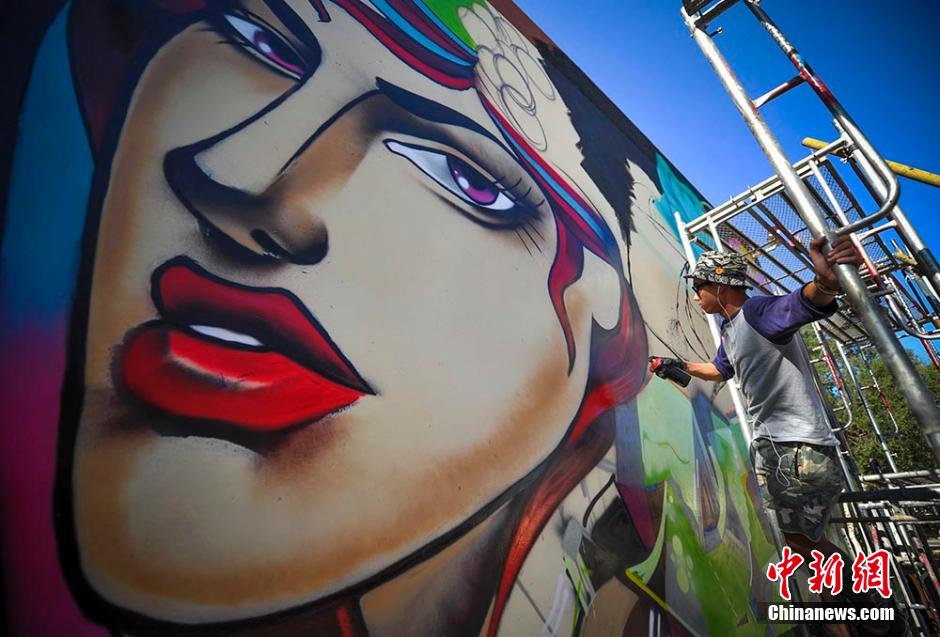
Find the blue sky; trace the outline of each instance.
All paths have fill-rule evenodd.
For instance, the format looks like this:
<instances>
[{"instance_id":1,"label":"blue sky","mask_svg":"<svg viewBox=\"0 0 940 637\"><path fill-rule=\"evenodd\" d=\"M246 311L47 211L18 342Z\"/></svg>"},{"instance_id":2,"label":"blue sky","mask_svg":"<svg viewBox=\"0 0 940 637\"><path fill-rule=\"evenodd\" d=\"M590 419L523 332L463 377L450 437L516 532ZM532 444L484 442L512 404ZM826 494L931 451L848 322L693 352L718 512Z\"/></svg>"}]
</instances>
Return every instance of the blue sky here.
<instances>
[{"instance_id":1,"label":"blue sky","mask_svg":"<svg viewBox=\"0 0 940 637\"><path fill-rule=\"evenodd\" d=\"M712 204L721 203L771 175L772 170L709 64L690 36L679 14L680 0L514 0L620 108ZM934 116L940 109L940 42L935 33L940 21L940 0L896 0L890 4L877 0L764 0L763 7L817 72L884 157L940 174L940 129ZM724 27L716 42L752 98L794 76L795 70L743 5L737 5L712 25ZM807 136L829 141L836 138L830 115L809 87L804 85L771 103L760 111L793 162L811 152L799 143ZM940 258L940 189L902 178L900 204L934 255ZM921 344L906 338L904 344L923 359Z\"/></svg>"},{"instance_id":2,"label":"blue sky","mask_svg":"<svg viewBox=\"0 0 940 637\"><path fill-rule=\"evenodd\" d=\"M714 205L771 175L772 170L706 60L688 34L679 14L680 0L514 0L621 109ZM940 173L940 129L934 116L940 109L940 43L935 34L940 20L940 0L897 0L890 4L874 0L765 0L763 5L886 158ZM742 4L734 7L715 23L725 31L716 41L753 98L794 75L795 71ZM761 110L792 162L810 152L799 144L805 135L831 141L835 136L829 114L805 84ZM940 251L940 189L901 179L901 205L936 256Z\"/></svg>"}]
</instances>

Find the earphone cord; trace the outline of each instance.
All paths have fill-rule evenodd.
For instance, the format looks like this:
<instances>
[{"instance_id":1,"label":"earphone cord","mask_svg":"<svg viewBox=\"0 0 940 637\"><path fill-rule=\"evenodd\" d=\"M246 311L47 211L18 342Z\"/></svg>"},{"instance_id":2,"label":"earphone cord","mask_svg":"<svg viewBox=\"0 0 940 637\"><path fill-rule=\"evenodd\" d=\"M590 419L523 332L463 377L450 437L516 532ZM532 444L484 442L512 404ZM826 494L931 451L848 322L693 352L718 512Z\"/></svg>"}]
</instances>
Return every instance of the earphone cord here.
<instances>
[{"instance_id":1,"label":"earphone cord","mask_svg":"<svg viewBox=\"0 0 940 637\"><path fill-rule=\"evenodd\" d=\"M691 325L692 319L692 313L689 290L686 288L685 303L685 308L687 317ZM695 330L692 330L693 335L703 351L707 352L708 349L700 338ZM697 353L692 347L693 352ZM702 358L708 358L706 356ZM678 307L676 311L678 312Z\"/></svg>"}]
</instances>

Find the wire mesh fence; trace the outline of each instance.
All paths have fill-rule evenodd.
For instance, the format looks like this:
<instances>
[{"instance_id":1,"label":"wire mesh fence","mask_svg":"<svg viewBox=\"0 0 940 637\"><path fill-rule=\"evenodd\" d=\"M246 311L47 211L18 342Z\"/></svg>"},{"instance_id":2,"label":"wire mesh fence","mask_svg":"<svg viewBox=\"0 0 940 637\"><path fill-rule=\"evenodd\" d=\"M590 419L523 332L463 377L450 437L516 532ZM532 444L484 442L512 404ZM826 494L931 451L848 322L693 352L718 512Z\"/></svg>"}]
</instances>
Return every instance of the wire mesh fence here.
<instances>
[{"instance_id":1,"label":"wire mesh fence","mask_svg":"<svg viewBox=\"0 0 940 637\"><path fill-rule=\"evenodd\" d=\"M705 214L705 223L690 223L691 242L703 250L714 249L716 235L723 249L744 254L750 262L749 282L764 294L785 294L801 287L813 280L814 272L808 249L811 233L782 187L766 183L764 188L750 190ZM886 226L878 231L857 235L866 257L866 264L862 271L863 279L880 301L896 330L932 331L936 319L930 301L913 276L910 259L899 246L899 238L892 227ZM832 229L860 220L875 205L869 196L861 203L848 182L853 177L842 174L829 159L818 158L800 174L826 221ZM832 337L846 344L866 342L868 338L852 308L842 303L837 313L823 323L823 329Z\"/></svg>"}]
</instances>

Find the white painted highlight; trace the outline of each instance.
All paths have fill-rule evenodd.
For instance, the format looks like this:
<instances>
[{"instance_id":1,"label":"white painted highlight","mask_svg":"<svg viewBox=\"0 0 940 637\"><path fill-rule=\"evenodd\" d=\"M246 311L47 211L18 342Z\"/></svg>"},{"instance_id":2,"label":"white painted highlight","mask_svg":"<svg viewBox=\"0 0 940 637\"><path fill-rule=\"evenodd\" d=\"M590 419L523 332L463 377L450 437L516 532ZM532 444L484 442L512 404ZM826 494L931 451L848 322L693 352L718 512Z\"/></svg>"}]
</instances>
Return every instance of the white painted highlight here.
<instances>
[{"instance_id":1,"label":"white painted highlight","mask_svg":"<svg viewBox=\"0 0 940 637\"><path fill-rule=\"evenodd\" d=\"M260 341L249 335L225 329L217 326L199 325L190 325L190 328L194 331L209 337L228 342L233 342L254 347L262 347L263 345Z\"/></svg>"}]
</instances>

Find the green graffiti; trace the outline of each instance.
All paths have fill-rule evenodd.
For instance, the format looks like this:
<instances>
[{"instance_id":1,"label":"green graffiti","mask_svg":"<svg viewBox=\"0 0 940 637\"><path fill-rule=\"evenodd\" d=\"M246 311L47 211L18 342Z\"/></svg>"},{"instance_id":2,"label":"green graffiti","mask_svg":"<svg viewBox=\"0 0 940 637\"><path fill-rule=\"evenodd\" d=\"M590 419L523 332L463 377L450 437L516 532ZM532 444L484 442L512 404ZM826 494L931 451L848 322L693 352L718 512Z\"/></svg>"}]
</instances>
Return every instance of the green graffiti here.
<instances>
[{"instance_id":1,"label":"green graffiti","mask_svg":"<svg viewBox=\"0 0 940 637\"><path fill-rule=\"evenodd\" d=\"M646 486L652 486L671 479L682 481L677 485L683 492L692 492L694 484L692 421L692 408L688 400L678 394L670 382L654 377L637 400L641 437L643 444L642 451Z\"/></svg>"},{"instance_id":2,"label":"green graffiti","mask_svg":"<svg viewBox=\"0 0 940 637\"><path fill-rule=\"evenodd\" d=\"M664 484L663 516L654 547L647 559L627 569L627 577L674 614L694 633L709 634L766 635L766 625L758 624L752 603L766 587L761 581L764 567L775 555L775 548L765 535L754 503L748 493L747 447L737 425L712 412L711 431L703 434L706 457L696 457L693 411L691 402L670 384L654 378L637 400L646 486ZM705 543L704 514L700 501L702 463L708 459L714 469L719 509L718 525L708 532L711 540ZM659 564L666 564L665 590L652 590L651 580Z\"/></svg>"},{"instance_id":3,"label":"green graffiti","mask_svg":"<svg viewBox=\"0 0 940 637\"><path fill-rule=\"evenodd\" d=\"M466 30L459 16L459 9L462 8L472 11L475 5L486 5L486 2L479 0L425 0L424 5L439 18L444 25L448 27L455 36L472 48L475 48L475 44L469 34Z\"/></svg>"}]
</instances>

